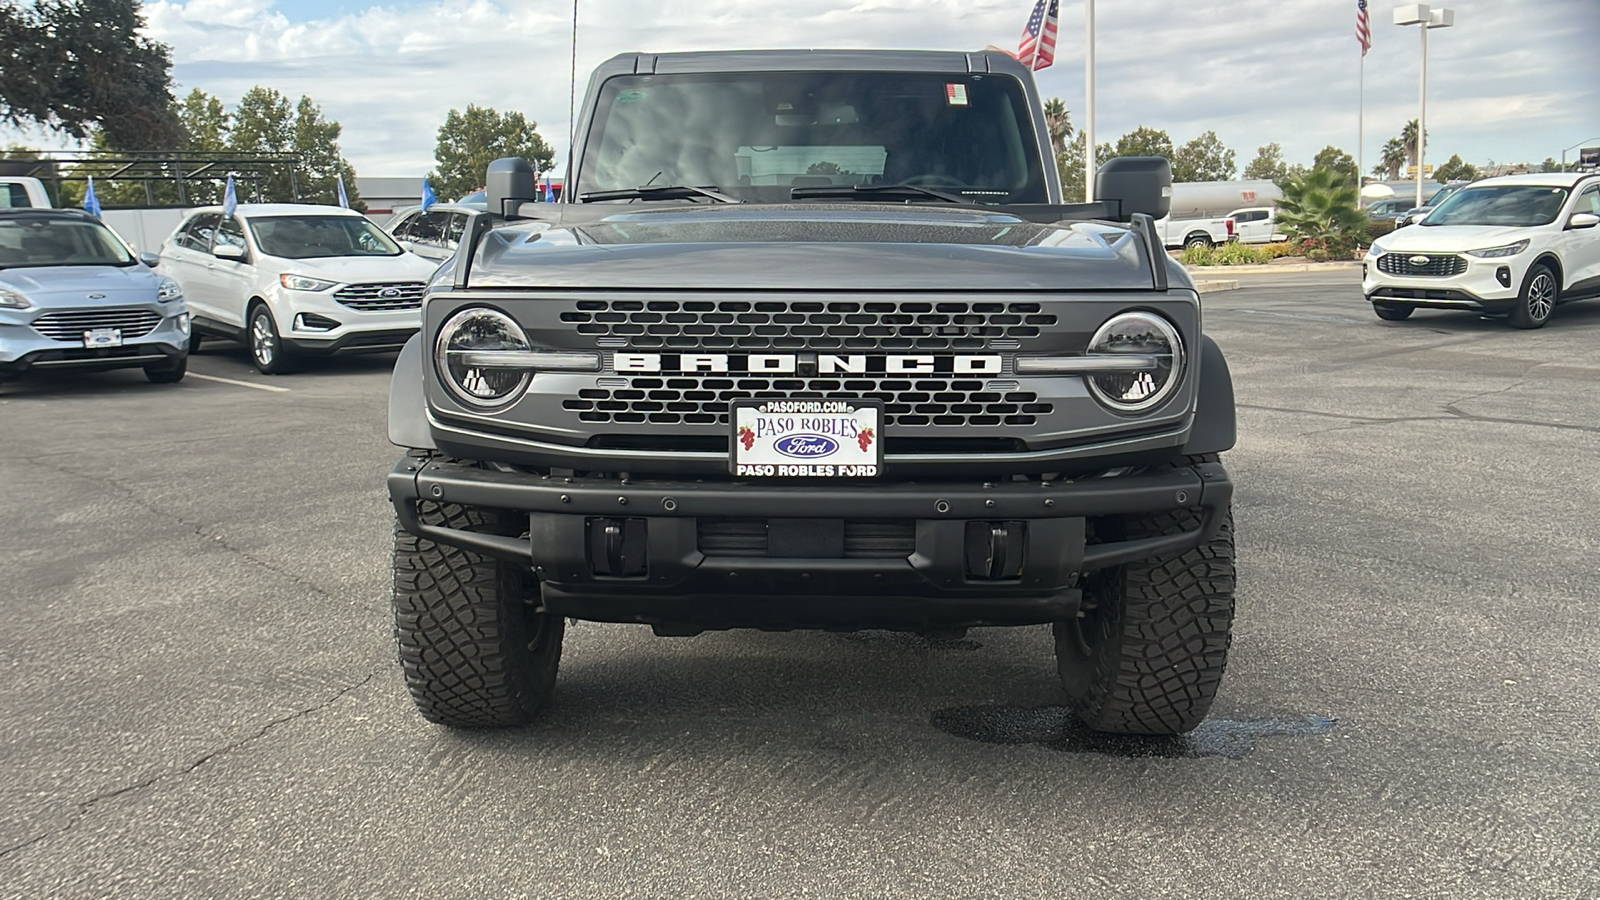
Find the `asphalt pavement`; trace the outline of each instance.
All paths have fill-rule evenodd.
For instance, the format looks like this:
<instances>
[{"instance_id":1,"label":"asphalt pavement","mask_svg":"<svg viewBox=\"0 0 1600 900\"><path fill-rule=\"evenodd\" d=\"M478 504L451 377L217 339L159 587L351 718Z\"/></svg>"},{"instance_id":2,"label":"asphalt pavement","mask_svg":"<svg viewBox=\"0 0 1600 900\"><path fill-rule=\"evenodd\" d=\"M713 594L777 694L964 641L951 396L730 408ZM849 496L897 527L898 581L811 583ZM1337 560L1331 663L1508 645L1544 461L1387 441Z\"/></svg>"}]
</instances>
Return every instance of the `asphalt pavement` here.
<instances>
[{"instance_id":1,"label":"asphalt pavement","mask_svg":"<svg viewBox=\"0 0 1600 900\"><path fill-rule=\"evenodd\" d=\"M1354 272L1240 275L1241 289L1205 295L1205 324L1230 358L1240 405L1240 446L1224 458L1237 485L1238 611L1229 669L1210 721L1183 741L1110 740L1083 732L1062 708L1048 628L980 629L955 642L884 633L713 633L656 639L646 627L581 623L569 629L554 708L535 728L464 734L426 724L411 707L394 660L388 604L391 519L382 478L399 453L383 437L390 356L330 360L294 376L258 376L235 344L208 344L181 385L148 385L138 371L71 375L0 385L0 647L0 898L597 897L1595 898L1600 888L1600 302L1561 308L1548 328L1525 333L1466 314L1421 312L1405 323L1380 322L1362 302Z\"/></svg>"}]
</instances>

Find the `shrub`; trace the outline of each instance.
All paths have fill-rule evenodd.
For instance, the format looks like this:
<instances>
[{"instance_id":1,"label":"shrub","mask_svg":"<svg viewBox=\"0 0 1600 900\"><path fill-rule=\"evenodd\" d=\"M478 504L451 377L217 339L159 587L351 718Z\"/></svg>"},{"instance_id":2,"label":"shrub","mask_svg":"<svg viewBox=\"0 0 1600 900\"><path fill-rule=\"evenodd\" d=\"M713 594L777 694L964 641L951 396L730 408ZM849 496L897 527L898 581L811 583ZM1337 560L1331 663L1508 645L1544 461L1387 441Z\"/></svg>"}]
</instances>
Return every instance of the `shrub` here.
<instances>
[{"instance_id":1,"label":"shrub","mask_svg":"<svg viewBox=\"0 0 1600 900\"><path fill-rule=\"evenodd\" d=\"M1363 235L1368 219L1358 206L1358 191L1355 185L1341 174L1324 168L1315 168L1302 176L1292 178L1284 185L1284 198L1279 204L1278 220L1283 228L1303 246L1308 241L1320 242L1317 246L1329 251L1332 258L1346 258L1353 253L1357 242Z\"/></svg>"},{"instance_id":2,"label":"shrub","mask_svg":"<svg viewBox=\"0 0 1600 900\"><path fill-rule=\"evenodd\" d=\"M1294 256L1299 254L1294 242L1289 241L1268 243L1258 248L1269 260L1287 256Z\"/></svg>"},{"instance_id":3,"label":"shrub","mask_svg":"<svg viewBox=\"0 0 1600 900\"><path fill-rule=\"evenodd\" d=\"M1212 246L1198 246L1185 248L1180 257L1180 262L1187 266L1216 266L1264 264L1274 257L1262 247L1243 244L1235 241Z\"/></svg>"},{"instance_id":4,"label":"shrub","mask_svg":"<svg viewBox=\"0 0 1600 900\"><path fill-rule=\"evenodd\" d=\"M1395 230L1395 223L1393 218L1368 220L1366 227L1366 237L1368 243L1390 233Z\"/></svg>"}]
</instances>

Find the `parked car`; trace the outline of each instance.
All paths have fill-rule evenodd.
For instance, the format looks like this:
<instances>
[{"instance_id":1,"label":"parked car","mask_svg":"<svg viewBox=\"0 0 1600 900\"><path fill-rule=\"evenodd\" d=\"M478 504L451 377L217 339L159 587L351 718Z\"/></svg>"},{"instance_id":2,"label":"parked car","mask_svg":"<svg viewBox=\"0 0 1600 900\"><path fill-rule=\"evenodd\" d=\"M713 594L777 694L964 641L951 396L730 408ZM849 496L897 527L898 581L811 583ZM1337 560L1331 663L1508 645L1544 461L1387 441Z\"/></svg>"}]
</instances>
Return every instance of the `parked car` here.
<instances>
[{"instance_id":1,"label":"parked car","mask_svg":"<svg viewBox=\"0 0 1600 900\"><path fill-rule=\"evenodd\" d=\"M1182 218L1173 218L1169 216L1154 223L1166 249L1184 248L1195 246L1210 246L1234 240L1233 223L1224 217Z\"/></svg>"},{"instance_id":2,"label":"parked car","mask_svg":"<svg viewBox=\"0 0 1600 900\"><path fill-rule=\"evenodd\" d=\"M404 208L397 211L385 227L395 241L408 251L438 263L453 256L469 216L484 211L485 205L435 203L425 211L419 206Z\"/></svg>"},{"instance_id":3,"label":"parked car","mask_svg":"<svg viewBox=\"0 0 1600 900\"><path fill-rule=\"evenodd\" d=\"M1545 325L1558 304L1600 295L1600 174L1544 173L1493 178L1471 184L1454 193L1418 224L1375 240L1364 261L1363 291L1380 319L1405 320L1418 308L1461 309L1506 316L1511 326L1534 329Z\"/></svg>"},{"instance_id":4,"label":"parked car","mask_svg":"<svg viewBox=\"0 0 1600 900\"><path fill-rule=\"evenodd\" d=\"M191 350L205 335L239 340L247 345L256 368L268 375L291 371L300 356L396 350L419 329L422 291L437 264L405 250L360 213L340 207L296 204L244 204L230 217L219 206L194 210L163 243L160 258L161 269L180 284L195 319Z\"/></svg>"},{"instance_id":5,"label":"parked car","mask_svg":"<svg viewBox=\"0 0 1600 900\"><path fill-rule=\"evenodd\" d=\"M1407 226L1418 222L1446 199L1469 182L1461 182L1456 184L1448 185L1437 192L1422 206L1412 207L1397 217L1395 224L1397 228Z\"/></svg>"},{"instance_id":6,"label":"parked car","mask_svg":"<svg viewBox=\"0 0 1600 900\"><path fill-rule=\"evenodd\" d=\"M190 322L181 289L173 279L157 273L93 215L77 210L0 208L0 380L35 369L71 368L101 370L139 366L154 383L174 383L185 377Z\"/></svg>"},{"instance_id":7,"label":"parked car","mask_svg":"<svg viewBox=\"0 0 1600 900\"><path fill-rule=\"evenodd\" d=\"M42 182L38 178L21 176L0 176L0 209L11 208L49 208L53 206Z\"/></svg>"},{"instance_id":8,"label":"parked car","mask_svg":"<svg viewBox=\"0 0 1600 900\"><path fill-rule=\"evenodd\" d=\"M1411 206L1411 199L1397 196L1377 200L1367 205L1366 210L1369 219L1378 220L1382 219L1395 218L1400 215Z\"/></svg>"},{"instance_id":9,"label":"parked car","mask_svg":"<svg viewBox=\"0 0 1600 900\"><path fill-rule=\"evenodd\" d=\"M1234 210L1226 218L1232 222L1232 231L1237 241L1246 244L1262 244L1287 240L1287 235L1279 231L1276 215L1277 207L1254 207Z\"/></svg>"}]
</instances>

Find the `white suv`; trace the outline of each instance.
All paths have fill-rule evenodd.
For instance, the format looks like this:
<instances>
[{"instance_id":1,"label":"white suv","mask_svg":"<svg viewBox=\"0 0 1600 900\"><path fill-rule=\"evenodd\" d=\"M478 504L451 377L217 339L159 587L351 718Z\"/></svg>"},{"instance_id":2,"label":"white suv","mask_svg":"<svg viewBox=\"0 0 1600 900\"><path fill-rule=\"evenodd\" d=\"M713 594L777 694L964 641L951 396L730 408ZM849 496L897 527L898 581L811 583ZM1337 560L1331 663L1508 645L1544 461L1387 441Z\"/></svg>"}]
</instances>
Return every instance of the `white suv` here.
<instances>
[{"instance_id":1,"label":"white suv","mask_svg":"<svg viewBox=\"0 0 1600 900\"><path fill-rule=\"evenodd\" d=\"M193 318L191 351L205 334L240 340L248 345L254 365L264 373L275 374L291 370L298 356L399 349L419 329L422 293L437 264L408 252L358 212L338 207L296 204L242 204L228 217L219 206L193 210L160 248L160 270L181 284Z\"/></svg>"},{"instance_id":2,"label":"white suv","mask_svg":"<svg viewBox=\"0 0 1600 900\"><path fill-rule=\"evenodd\" d=\"M1600 296L1600 174L1546 173L1492 178L1461 188L1417 223L1376 240L1363 261L1363 290L1380 319L1407 319L1416 308L1458 309L1505 316L1515 328L1543 327L1559 303Z\"/></svg>"}]
</instances>

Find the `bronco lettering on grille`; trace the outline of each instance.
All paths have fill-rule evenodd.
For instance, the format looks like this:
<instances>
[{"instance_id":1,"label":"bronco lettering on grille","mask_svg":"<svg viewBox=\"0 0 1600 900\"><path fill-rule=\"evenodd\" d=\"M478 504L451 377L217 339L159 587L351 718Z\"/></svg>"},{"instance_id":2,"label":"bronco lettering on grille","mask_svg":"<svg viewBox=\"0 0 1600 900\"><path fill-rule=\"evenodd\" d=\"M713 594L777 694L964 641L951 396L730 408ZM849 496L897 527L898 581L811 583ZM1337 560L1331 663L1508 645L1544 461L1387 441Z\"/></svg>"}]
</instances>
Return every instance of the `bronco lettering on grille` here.
<instances>
[{"instance_id":1,"label":"bronco lettering on grille","mask_svg":"<svg viewBox=\"0 0 1600 900\"><path fill-rule=\"evenodd\" d=\"M838 355L821 353L802 359L800 354L752 354L746 355L700 354L615 353L612 358L615 372L714 372L718 373L739 372L769 374L795 373L804 365L822 375L875 373L898 374L921 374L948 373L968 375L998 375L1002 373L1003 359L1000 355Z\"/></svg>"}]
</instances>

